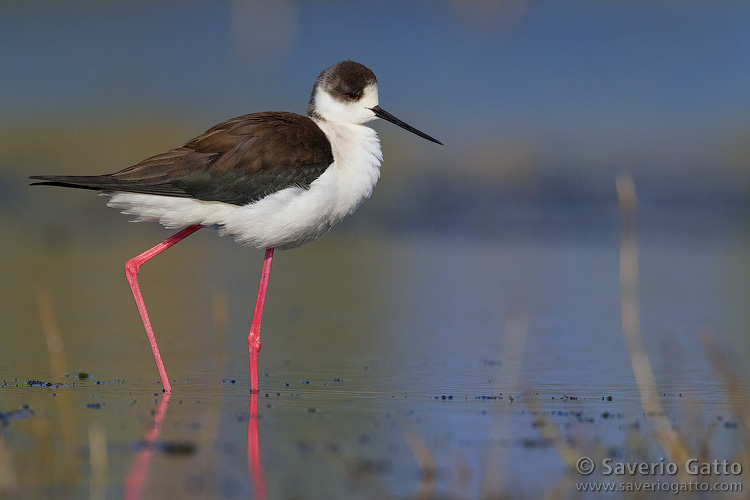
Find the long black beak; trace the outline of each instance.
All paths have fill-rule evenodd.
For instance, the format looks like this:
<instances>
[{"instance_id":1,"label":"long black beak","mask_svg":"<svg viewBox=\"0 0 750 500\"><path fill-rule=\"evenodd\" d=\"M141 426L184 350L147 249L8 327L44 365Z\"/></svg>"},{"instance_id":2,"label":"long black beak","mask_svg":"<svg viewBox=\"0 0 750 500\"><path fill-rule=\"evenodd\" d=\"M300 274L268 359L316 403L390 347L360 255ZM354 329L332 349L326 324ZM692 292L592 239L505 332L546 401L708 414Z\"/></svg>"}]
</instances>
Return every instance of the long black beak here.
<instances>
[{"instance_id":1,"label":"long black beak","mask_svg":"<svg viewBox=\"0 0 750 500\"><path fill-rule=\"evenodd\" d=\"M377 117L384 119L417 135L432 142L443 145L441 142L407 124L376 105L376 106L370 108L374 113Z\"/></svg>"}]
</instances>

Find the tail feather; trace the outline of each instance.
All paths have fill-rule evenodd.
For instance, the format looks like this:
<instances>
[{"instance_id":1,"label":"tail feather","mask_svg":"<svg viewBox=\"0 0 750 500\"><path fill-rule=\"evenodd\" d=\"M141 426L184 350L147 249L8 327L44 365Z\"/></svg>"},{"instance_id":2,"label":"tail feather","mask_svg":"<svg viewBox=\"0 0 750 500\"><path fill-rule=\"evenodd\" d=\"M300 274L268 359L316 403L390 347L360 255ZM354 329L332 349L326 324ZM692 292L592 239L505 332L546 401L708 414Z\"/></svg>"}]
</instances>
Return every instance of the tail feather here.
<instances>
[{"instance_id":1,"label":"tail feather","mask_svg":"<svg viewBox=\"0 0 750 500\"><path fill-rule=\"evenodd\" d=\"M34 182L30 185L46 185L86 189L99 190L103 191L116 189L115 184L118 183L107 176L68 176L41 175L28 177L33 180L38 180L42 182Z\"/></svg>"},{"instance_id":2,"label":"tail feather","mask_svg":"<svg viewBox=\"0 0 750 500\"><path fill-rule=\"evenodd\" d=\"M168 184L147 184L133 180L120 179L112 175L80 176L68 176L43 175L39 176L30 176L30 179L41 181L31 183L31 185L44 185L94 190L105 192L129 192L160 195L167 196L189 196L184 190L175 186Z\"/></svg>"}]
</instances>

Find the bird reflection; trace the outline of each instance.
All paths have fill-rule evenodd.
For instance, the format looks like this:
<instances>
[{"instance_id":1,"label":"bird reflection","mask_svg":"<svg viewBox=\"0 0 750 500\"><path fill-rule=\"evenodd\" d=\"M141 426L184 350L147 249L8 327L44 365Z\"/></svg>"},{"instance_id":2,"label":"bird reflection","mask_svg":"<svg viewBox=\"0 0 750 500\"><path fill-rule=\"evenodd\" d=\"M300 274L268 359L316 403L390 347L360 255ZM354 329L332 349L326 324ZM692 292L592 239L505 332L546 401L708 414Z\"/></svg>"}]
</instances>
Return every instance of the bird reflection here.
<instances>
[{"instance_id":1,"label":"bird reflection","mask_svg":"<svg viewBox=\"0 0 750 500\"><path fill-rule=\"evenodd\" d=\"M124 494L124 500L137 500L141 498L146 481L151 461L161 429L170 398L170 393L164 393L158 407L151 426L141 443L141 448L126 478ZM247 445L248 471L255 495L256 500L266 500L264 477L260 456L258 421L258 393L250 392L249 410L247 434Z\"/></svg>"},{"instance_id":2,"label":"bird reflection","mask_svg":"<svg viewBox=\"0 0 750 500\"><path fill-rule=\"evenodd\" d=\"M250 478L255 492L255 498L258 500L266 500L263 469L260 460L259 436L258 425L258 392L250 392L250 403L247 434L247 444L248 466Z\"/></svg>"},{"instance_id":3,"label":"bird reflection","mask_svg":"<svg viewBox=\"0 0 750 500\"><path fill-rule=\"evenodd\" d=\"M140 498L146 479L155 444L161 430L162 423L166 412L170 397L170 393L164 393L158 407L151 427L145 436L142 443L142 447L136 458L126 479L124 495L125 500L136 500Z\"/></svg>"}]
</instances>

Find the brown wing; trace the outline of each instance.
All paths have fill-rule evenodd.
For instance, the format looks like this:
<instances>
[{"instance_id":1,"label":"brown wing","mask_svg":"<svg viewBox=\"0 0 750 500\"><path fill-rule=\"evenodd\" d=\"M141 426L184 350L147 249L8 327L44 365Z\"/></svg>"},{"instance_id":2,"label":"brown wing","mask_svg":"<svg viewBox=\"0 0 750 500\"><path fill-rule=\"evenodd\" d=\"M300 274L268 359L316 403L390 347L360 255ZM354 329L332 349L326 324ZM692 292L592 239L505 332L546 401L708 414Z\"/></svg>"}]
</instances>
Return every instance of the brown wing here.
<instances>
[{"instance_id":1,"label":"brown wing","mask_svg":"<svg viewBox=\"0 0 750 500\"><path fill-rule=\"evenodd\" d=\"M259 199L266 195L287 187L296 185L306 188L329 167L333 160L330 143L320 128L310 118L290 113L267 112L240 116L217 125L180 147L149 158L113 174L98 176L36 176L31 178L42 180L42 184L49 184L109 191L121 191L184 197L242 205Z\"/></svg>"}]
</instances>

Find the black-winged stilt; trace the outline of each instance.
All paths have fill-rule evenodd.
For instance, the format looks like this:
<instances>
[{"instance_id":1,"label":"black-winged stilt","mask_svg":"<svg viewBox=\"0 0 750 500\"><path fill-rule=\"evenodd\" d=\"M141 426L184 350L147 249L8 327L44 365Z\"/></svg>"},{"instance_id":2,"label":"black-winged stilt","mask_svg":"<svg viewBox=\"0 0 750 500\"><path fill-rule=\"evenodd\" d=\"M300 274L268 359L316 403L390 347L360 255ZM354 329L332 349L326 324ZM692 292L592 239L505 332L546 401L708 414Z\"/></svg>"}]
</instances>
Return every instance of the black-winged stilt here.
<instances>
[{"instance_id":1,"label":"black-winged stilt","mask_svg":"<svg viewBox=\"0 0 750 500\"><path fill-rule=\"evenodd\" d=\"M371 69L352 61L343 61L324 70L315 81L306 116L284 112L266 112L243 115L216 125L183 146L149 158L115 173L95 176L32 176L39 184L98 190L110 196L108 206L121 209L138 220L158 222L169 228L185 228L153 247L126 262L126 275L150 343L165 392L171 392L171 386L163 364L137 280L137 274L141 265L204 226L218 225L220 233L233 235L237 241L265 250L259 290L248 340L251 374L251 392L258 392L258 354L260 347L259 331L274 249L290 249L312 241L353 211L370 195L379 177L382 155L377 132L363 124L379 117L435 143L442 143L401 121L378 106L378 81Z\"/></svg>"}]
</instances>

